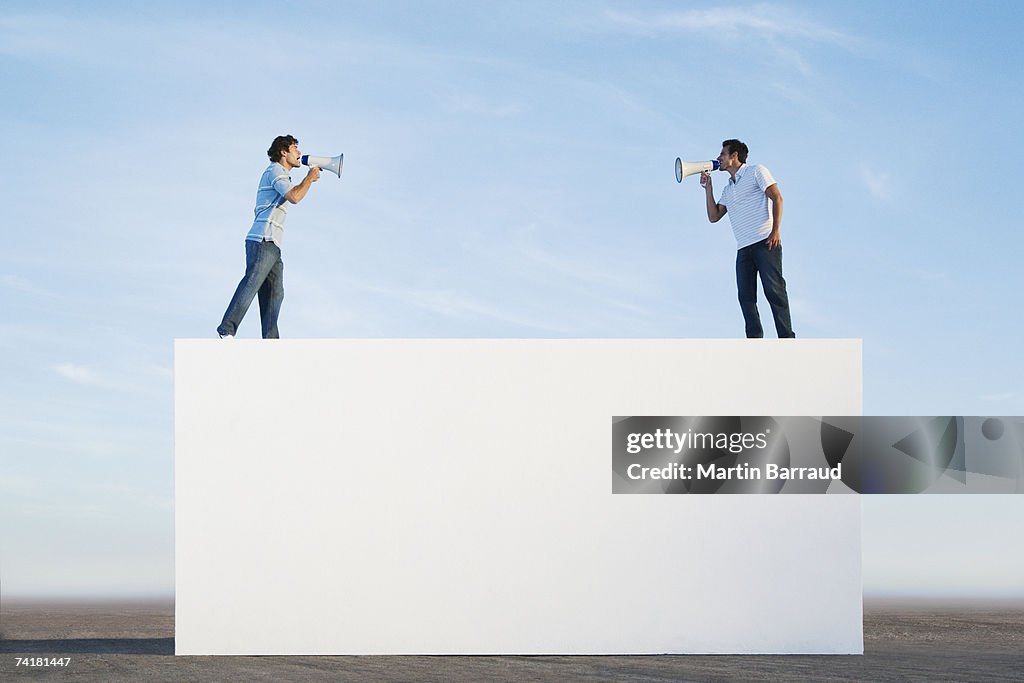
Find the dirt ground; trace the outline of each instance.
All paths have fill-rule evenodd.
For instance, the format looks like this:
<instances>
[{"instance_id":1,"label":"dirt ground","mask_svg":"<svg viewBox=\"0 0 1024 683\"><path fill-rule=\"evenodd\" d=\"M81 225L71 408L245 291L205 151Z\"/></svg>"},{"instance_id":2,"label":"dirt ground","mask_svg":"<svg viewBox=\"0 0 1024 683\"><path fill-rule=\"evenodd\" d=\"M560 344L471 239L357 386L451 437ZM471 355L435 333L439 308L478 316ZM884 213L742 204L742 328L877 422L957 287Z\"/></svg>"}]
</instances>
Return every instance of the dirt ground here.
<instances>
[{"instance_id":1,"label":"dirt ground","mask_svg":"<svg viewBox=\"0 0 1024 683\"><path fill-rule=\"evenodd\" d=\"M174 605L169 602L66 604L5 601L0 608L0 680L134 681L474 681L776 681L817 680L844 681L1024 681L1024 605L954 605L890 604L866 605L864 622L865 652L863 656L424 656L342 657L174 657ZM45 660L51 666L19 666L18 658ZM71 660L64 666L52 665L57 658Z\"/></svg>"}]
</instances>

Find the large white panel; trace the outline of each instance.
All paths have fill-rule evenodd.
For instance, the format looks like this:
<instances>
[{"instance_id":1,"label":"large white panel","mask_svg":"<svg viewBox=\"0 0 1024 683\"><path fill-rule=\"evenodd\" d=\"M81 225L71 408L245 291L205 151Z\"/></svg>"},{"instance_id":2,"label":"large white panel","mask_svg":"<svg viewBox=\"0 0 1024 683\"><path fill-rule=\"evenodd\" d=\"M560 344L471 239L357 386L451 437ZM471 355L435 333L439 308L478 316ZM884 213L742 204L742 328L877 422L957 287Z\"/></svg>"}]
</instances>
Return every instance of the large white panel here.
<instances>
[{"instance_id":1,"label":"large white panel","mask_svg":"<svg viewBox=\"0 0 1024 683\"><path fill-rule=\"evenodd\" d=\"M212 340L178 340L175 347L176 439L176 649L179 654L764 653L861 653L860 504L858 496L612 495L611 418L616 415L822 415L861 414L861 349L857 340Z\"/></svg>"}]
</instances>

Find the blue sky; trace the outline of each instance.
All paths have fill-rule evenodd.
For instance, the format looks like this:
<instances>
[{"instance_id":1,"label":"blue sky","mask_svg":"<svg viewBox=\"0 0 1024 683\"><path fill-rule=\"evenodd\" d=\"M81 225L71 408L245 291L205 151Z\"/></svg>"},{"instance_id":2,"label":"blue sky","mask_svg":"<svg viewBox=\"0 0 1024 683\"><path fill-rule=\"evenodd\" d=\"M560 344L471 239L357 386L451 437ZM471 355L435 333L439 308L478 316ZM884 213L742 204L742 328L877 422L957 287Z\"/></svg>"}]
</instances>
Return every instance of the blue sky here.
<instances>
[{"instance_id":1,"label":"blue sky","mask_svg":"<svg viewBox=\"0 0 1024 683\"><path fill-rule=\"evenodd\" d=\"M277 133L293 133L306 153L346 155L343 179L325 176L290 214L285 252L287 294L280 325L286 337L616 337L717 338L743 335L732 272L735 245L727 222L708 224L697 179L675 184L673 160L714 158L726 137L740 137L776 177L786 202L782 231L795 330L803 337L864 339L864 414L1023 415L1019 264L1024 245L1017 212L1001 187L1022 145L1021 8L1014 2L801 3L519 2L96 3L9 3L0 17L1 113L13 176L4 210L10 230L0 257L0 521L0 587L6 595L146 595L173 591L173 338L211 337L243 268L243 241L268 144ZM1024 595L1024 504L1019 497L864 497L866 590L871 594ZM259 336L255 309L238 335Z\"/></svg>"}]
</instances>

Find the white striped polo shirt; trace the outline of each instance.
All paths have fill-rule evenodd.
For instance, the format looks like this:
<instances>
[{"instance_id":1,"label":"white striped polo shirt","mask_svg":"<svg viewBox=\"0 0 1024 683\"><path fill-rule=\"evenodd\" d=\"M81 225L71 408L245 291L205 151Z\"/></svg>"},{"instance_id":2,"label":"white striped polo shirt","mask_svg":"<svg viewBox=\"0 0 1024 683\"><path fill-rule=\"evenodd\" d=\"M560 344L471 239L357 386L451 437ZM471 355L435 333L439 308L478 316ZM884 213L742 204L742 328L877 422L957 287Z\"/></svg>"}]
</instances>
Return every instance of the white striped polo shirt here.
<instances>
[{"instance_id":1,"label":"white striped polo shirt","mask_svg":"<svg viewBox=\"0 0 1024 683\"><path fill-rule=\"evenodd\" d=\"M765 190L776 182L768 169L760 164L750 166L743 164L737 171L734 180L731 176L718 203L726 207L737 244L737 250L766 239L771 231L773 223Z\"/></svg>"}]
</instances>

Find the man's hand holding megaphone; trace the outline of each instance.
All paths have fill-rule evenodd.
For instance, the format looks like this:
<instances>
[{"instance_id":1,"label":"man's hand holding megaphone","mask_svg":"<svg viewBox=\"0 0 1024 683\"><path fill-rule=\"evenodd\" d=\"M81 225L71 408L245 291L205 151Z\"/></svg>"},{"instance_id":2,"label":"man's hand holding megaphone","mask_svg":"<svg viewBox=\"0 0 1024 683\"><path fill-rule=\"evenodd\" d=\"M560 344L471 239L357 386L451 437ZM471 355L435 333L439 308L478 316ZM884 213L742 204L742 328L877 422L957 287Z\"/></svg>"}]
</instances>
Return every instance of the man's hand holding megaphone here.
<instances>
[{"instance_id":1,"label":"man's hand holding megaphone","mask_svg":"<svg viewBox=\"0 0 1024 683\"><path fill-rule=\"evenodd\" d=\"M725 215L726 211L725 207L717 203L714 198L712 179L708 170L705 170L700 173L699 181L701 186L705 189L707 213L710 222L714 223L718 221Z\"/></svg>"}]
</instances>

